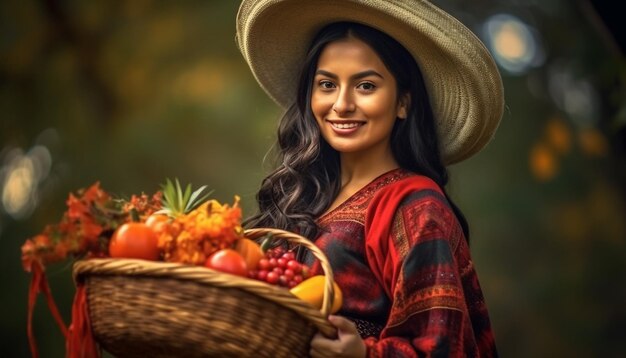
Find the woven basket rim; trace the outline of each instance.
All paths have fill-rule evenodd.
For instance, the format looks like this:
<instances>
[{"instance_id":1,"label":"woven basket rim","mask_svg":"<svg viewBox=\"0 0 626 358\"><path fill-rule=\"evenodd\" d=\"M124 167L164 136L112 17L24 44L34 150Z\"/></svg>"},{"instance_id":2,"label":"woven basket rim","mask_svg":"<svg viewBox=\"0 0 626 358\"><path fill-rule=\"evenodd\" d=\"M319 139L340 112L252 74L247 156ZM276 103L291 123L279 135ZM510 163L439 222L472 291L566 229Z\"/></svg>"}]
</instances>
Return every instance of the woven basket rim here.
<instances>
[{"instance_id":1,"label":"woven basket rim","mask_svg":"<svg viewBox=\"0 0 626 358\"><path fill-rule=\"evenodd\" d=\"M276 303L295 312L318 328L321 333L327 336L332 337L336 335L336 330L327 319L329 313L324 313L324 308L329 309L328 303L332 304L332 302L326 302L328 307L323 307L319 310L294 295L287 289L245 277L238 276L222 272L201 266L188 265L178 263L132 259L110 258L93 258L76 261L73 266L73 279L76 284L82 284L88 275L120 275L132 277L160 277L191 281L199 284L227 288L237 288ZM328 292L329 284L332 290L333 281L332 271L325 256L318 256L321 251L313 247L314 254L320 259L328 281L324 293L332 301L333 292ZM275 229L254 229L245 231L253 236L269 232L280 235L299 236L295 234Z\"/></svg>"}]
</instances>

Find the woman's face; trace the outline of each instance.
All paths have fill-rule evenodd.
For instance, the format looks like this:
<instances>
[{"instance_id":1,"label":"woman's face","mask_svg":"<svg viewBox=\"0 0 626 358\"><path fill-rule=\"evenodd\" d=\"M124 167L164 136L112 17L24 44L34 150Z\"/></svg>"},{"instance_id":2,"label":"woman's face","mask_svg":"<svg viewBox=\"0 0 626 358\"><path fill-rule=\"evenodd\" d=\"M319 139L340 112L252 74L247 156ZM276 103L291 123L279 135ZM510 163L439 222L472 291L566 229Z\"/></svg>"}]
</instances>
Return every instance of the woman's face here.
<instances>
[{"instance_id":1,"label":"woman's face","mask_svg":"<svg viewBox=\"0 0 626 358\"><path fill-rule=\"evenodd\" d=\"M406 118L405 100L398 102L395 79L372 48L360 40L351 37L327 44L320 55L312 89L311 107L323 137L334 149L342 153L349 153L369 155L383 154L391 151L389 141L391 132L397 117Z\"/></svg>"}]
</instances>

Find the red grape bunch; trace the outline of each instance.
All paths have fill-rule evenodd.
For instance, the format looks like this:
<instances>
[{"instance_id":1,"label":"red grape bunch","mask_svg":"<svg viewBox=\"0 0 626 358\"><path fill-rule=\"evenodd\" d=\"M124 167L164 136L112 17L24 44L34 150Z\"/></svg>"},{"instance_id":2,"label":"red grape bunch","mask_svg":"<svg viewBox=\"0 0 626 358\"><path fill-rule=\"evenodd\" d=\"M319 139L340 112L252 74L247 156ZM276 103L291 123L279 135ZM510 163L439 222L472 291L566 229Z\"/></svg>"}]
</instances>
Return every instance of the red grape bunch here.
<instances>
[{"instance_id":1,"label":"red grape bunch","mask_svg":"<svg viewBox=\"0 0 626 358\"><path fill-rule=\"evenodd\" d=\"M281 246L272 249L268 249L265 253L265 257L259 261L257 270L253 270L249 272L249 277L255 279L266 282L270 284L288 288L292 288L309 277L310 270L308 266L297 261L294 252L290 250L287 251Z\"/></svg>"}]
</instances>

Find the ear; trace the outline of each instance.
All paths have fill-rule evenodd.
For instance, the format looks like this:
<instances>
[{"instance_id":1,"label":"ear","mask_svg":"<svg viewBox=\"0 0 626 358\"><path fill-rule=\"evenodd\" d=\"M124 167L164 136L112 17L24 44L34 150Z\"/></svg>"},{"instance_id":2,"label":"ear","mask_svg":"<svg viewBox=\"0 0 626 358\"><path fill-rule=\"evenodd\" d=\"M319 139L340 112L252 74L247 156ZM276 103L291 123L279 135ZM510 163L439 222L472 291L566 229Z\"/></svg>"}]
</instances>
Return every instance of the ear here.
<instances>
[{"instance_id":1,"label":"ear","mask_svg":"<svg viewBox=\"0 0 626 358\"><path fill-rule=\"evenodd\" d=\"M399 99L397 109L397 117L400 119L406 119L408 116L408 112L410 105L410 96L407 92Z\"/></svg>"}]
</instances>

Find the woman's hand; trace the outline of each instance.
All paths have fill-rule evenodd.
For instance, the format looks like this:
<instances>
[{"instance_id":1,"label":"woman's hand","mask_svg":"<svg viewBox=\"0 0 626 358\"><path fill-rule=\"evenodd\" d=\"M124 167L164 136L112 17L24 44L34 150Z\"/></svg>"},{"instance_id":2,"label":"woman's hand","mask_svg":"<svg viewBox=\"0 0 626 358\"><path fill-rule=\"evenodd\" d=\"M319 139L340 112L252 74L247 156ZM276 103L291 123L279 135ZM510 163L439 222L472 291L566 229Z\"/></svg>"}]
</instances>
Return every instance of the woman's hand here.
<instances>
[{"instance_id":1,"label":"woman's hand","mask_svg":"<svg viewBox=\"0 0 626 358\"><path fill-rule=\"evenodd\" d=\"M335 357L346 357L362 358L366 356L366 347L364 342L361 338L355 325L352 321L340 316L331 316L328 318L330 323L338 329L338 339L328 339L319 332L314 336L311 342L311 349L310 354L312 358Z\"/></svg>"}]
</instances>

